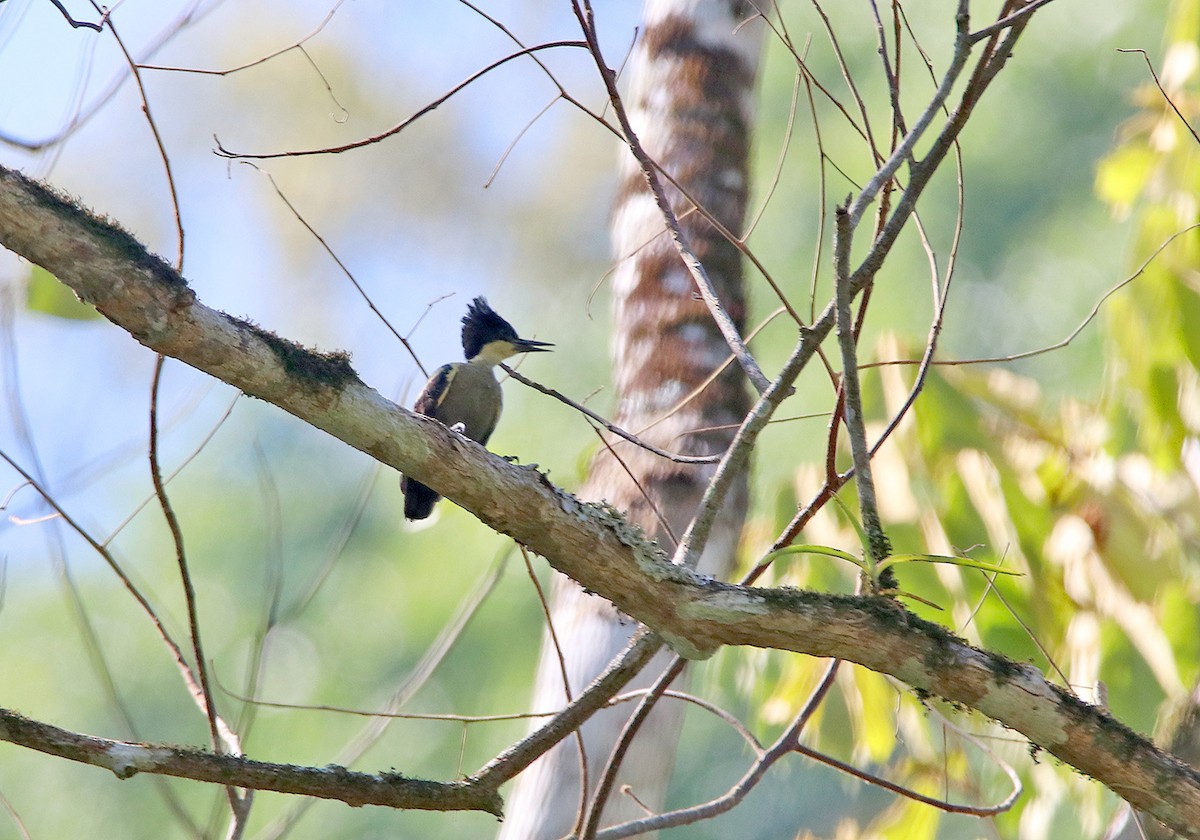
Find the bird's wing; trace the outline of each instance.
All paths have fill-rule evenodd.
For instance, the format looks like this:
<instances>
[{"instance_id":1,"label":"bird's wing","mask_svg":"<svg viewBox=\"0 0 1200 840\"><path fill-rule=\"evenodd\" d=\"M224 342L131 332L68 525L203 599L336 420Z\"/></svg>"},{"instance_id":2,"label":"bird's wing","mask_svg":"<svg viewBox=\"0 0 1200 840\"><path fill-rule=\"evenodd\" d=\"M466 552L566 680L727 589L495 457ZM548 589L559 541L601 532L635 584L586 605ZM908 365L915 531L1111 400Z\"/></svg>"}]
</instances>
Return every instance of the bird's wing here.
<instances>
[{"instance_id":1,"label":"bird's wing","mask_svg":"<svg viewBox=\"0 0 1200 840\"><path fill-rule=\"evenodd\" d=\"M456 372L456 366L452 364L446 364L436 370L425 385L414 404L413 410L417 413L439 419L438 409L448 392L450 384Z\"/></svg>"}]
</instances>

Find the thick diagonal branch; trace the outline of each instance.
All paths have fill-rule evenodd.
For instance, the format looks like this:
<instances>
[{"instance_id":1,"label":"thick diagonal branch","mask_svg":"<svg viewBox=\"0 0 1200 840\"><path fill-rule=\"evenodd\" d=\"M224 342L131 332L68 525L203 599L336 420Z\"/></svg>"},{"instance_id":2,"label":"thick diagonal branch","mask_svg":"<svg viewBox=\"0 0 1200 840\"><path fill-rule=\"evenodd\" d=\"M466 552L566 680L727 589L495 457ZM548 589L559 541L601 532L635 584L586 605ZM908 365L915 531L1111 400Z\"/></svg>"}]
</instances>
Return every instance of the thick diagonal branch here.
<instances>
[{"instance_id":1,"label":"thick diagonal branch","mask_svg":"<svg viewBox=\"0 0 1200 840\"><path fill-rule=\"evenodd\" d=\"M437 423L398 408L361 382L343 356L317 354L203 305L177 274L128 235L17 173L0 167L0 244L46 268L142 344L205 371L296 416L389 465L405 471L548 559L551 565L657 632L679 652L701 657L724 645L746 645L849 660L895 677L918 690L970 707L1027 736L1033 743L1097 780L1187 837L1200 839L1200 773L1164 752L1099 709L1048 683L1039 671L972 646L888 600L735 586L710 580L666 562L663 552L608 507L580 502L531 468L512 465ZM0 738L19 741L9 726L0 726ZM221 783L246 784L223 777Z\"/></svg>"}]
</instances>

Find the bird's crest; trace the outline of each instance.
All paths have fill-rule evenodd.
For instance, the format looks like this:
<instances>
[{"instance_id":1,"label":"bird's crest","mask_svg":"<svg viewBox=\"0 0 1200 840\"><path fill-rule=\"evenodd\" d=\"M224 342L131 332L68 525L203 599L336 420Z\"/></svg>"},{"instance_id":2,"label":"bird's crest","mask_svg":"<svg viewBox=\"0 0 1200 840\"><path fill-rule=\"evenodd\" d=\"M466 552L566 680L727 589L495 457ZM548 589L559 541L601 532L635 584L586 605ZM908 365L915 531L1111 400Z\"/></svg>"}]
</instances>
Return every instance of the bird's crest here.
<instances>
[{"instance_id":1,"label":"bird's crest","mask_svg":"<svg viewBox=\"0 0 1200 840\"><path fill-rule=\"evenodd\" d=\"M462 320L462 341L465 357L471 359L480 353L483 347L490 342L500 340L508 341L515 344L519 339L515 329L504 319L491 308L484 297L476 297L469 306L467 313Z\"/></svg>"}]
</instances>

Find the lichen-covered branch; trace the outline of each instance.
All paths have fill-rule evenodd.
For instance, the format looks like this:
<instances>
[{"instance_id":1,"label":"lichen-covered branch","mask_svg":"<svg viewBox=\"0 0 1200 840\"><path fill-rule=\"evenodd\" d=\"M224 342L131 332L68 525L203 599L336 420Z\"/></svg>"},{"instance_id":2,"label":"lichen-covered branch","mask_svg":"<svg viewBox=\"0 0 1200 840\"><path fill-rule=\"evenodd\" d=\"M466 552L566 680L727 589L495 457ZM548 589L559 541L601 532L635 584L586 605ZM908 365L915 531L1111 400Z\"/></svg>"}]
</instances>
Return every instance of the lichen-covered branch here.
<instances>
[{"instance_id":1,"label":"lichen-covered branch","mask_svg":"<svg viewBox=\"0 0 1200 840\"><path fill-rule=\"evenodd\" d=\"M143 771L242 788L280 792L342 801L352 806L379 805L396 808L447 811L454 810L479 810L501 816L501 799L495 791L463 782L446 783L408 778L394 773L371 774L352 771L340 766L310 767L264 762L233 755L165 745L154 745L117 741L76 733L22 716L8 709L0 709L0 739L48 754L110 770L120 779L127 779Z\"/></svg>"}]
</instances>

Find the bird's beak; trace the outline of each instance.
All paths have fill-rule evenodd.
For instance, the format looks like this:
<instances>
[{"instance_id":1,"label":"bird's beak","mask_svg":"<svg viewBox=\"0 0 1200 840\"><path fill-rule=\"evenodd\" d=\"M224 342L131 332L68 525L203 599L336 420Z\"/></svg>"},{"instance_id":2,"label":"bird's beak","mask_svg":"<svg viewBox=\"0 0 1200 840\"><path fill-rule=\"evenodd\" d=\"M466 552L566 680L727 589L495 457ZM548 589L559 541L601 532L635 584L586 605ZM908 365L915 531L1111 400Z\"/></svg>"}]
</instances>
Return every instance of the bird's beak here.
<instances>
[{"instance_id":1,"label":"bird's beak","mask_svg":"<svg viewBox=\"0 0 1200 840\"><path fill-rule=\"evenodd\" d=\"M526 352L550 352L550 348L554 346L552 343L543 342L534 340L523 339L519 339L514 343L519 353Z\"/></svg>"}]
</instances>

